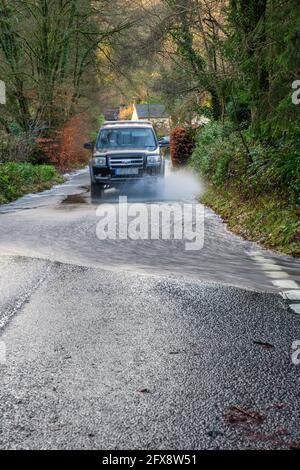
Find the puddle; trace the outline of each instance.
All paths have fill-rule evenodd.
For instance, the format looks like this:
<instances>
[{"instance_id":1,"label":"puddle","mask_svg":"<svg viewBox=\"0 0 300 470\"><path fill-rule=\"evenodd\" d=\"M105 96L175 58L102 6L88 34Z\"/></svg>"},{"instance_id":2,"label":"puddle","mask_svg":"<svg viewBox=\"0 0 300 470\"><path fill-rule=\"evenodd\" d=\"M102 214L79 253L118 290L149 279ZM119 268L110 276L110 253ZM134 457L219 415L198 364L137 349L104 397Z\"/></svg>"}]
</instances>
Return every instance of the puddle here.
<instances>
[{"instance_id":1,"label":"puddle","mask_svg":"<svg viewBox=\"0 0 300 470\"><path fill-rule=\"evenodd\" d=\"M61 204L65 205L66 204L87 204L88 202L86 198L83 194L73 194L66 196L61 202Z\"/></svg>"}]
</instances>

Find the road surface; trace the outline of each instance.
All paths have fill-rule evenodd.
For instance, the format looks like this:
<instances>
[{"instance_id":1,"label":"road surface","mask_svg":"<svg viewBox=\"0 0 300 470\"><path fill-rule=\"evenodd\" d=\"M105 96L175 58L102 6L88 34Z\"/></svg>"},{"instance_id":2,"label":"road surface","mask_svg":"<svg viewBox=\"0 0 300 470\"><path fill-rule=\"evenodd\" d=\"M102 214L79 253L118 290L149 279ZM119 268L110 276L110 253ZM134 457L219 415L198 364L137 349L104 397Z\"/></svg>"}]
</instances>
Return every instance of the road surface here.
<instances>
[{"instance_id":1,"label":"road surface","mask_svg":"<svg viewBox=\"0 0 300 470\"><path fill-rule=\"evenodd\" d=\"M90 203L87 170L71 175L66 183L41 194L28 196L12 204L0 207L0 413L0 448L5 449L261 449L296 448L300 446L300 412L298 395L300 368L292 362L292 344L300 338L300 317L297 311L299 303L300 265L298 261L266 251L230 233L214 213L205 208L204 247L198 251L186 251L181 240L99 240L95 234L99 218L98 205L117 207L119 193L109 190L101 203ZM168 173L165 187L155 194L137 190L128 195L130 202L160 205L174 202L195 204L195 196L203 189L193 176Z\"/></svg>"}]
</instances>

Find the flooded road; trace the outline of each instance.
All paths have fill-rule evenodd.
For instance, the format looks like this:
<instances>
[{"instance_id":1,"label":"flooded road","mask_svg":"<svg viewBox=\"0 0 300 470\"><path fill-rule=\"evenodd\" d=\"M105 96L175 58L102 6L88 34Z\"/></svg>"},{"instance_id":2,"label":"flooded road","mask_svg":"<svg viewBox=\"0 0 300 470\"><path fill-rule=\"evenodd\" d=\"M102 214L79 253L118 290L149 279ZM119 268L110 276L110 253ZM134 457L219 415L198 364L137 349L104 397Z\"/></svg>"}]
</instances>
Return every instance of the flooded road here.
<instances>
[{"instance_id":1,"label":"flooded road","mask_svg":"<svg viewBox=\"0 0 300 470\"><path fill-rule=\"evenodd\" d=\"M128 204L143 203L147 206L153 205L164 206L176 202L197 204L197 197L204 189L202 183L194 176L188 173L175 173L168 169L165 184L154 191L141 185L120 192L113 189L105 191L103 200L94 202L90 198L88 169L72 174L65 183L39 194L29 195L11 204L0 206L0 253L5 254L13 254L93 267L119 269L152 274L191 277L206 281L218 282L260 291L274 291L283 290L273 280L281 279L295 282L300 282L300 262L291 258L279 255L260 249L256 244L245 241L229 232L218 216L209 209L205 207L204 234L204 245L201 250L187 251L182 240L98 240L96 230L99 217L96 212L99 207L108 205L118 209L119 194L128 196ZM261 262L262 255L266 268Z\"/></svg>"}]
</instances>

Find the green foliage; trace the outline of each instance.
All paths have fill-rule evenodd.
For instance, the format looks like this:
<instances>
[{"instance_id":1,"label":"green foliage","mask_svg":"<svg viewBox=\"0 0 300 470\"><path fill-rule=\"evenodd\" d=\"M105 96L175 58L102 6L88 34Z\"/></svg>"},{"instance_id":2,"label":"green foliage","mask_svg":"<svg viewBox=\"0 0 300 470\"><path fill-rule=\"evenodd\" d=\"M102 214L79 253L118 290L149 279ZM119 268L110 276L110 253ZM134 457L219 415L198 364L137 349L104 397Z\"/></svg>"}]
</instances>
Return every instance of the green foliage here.
<instances>
[{"instance_id":1,"label":"green foliage","mask_svg":"<svg viewBox=\"0 0 300 470\"><path fill-rule=\"evenodd\" d=\"M292 82L299 77L300 61L299 51L300 43L299 27L300 15L297 0L290 0L283 2L274 2L267 0L233 0L229 1L228 18L231 30L226 43L226 56L235 70L231 84L231 93L235 98L238 108L243 107L245 111L251 112L251 129L257 139L275 141L284 136L292 135L300 123L299 109L291 102ZM229 106L228 110L232 111Z\"/></svg>"},{"instance_id":2,"label":"green foliage","mask_svg":"<svg viewBox=\"0 0 300 470\"><path fill-rule=\"evenodd\" d=\"M300 205L300 138L290 139L283 139L272 144L255 141L248 132L243 132L244 139L249 149L250 155L250 160L245 147L238 132L234 130L234 126L228 121L223 125L217 122L211 122L199 132L195 149L192 155L191 166L205 176L216 186L232 185L240 189L241 193L247 198L263 194L281 194L291 204L295 206Z\"/></svg>"},{"instance_id":3,"label":"green foliage","mask_svg":"<svg viewBox=\"0 0 300 470\"><path fill-rule=\"evenodd\" d=\"M32 158L36 152L37 146L35 140L30 132L22 132L18 126L14 126L9 134L4 131L0 131L0 163L4 162L13 161L17 161L19 162L26 161Z\"/></svg>"},{"instance_id":4,"label":"green foliage","mask_svg":"<svg viewBox=\"0 0 300 470\"><path fill-rule=\"evenodd\" d=\"M54 167L50 165L34 165L27 163L19 163L9 162L11 163L0 164L0 203L6 203L19 197L28 192L34 192L50 188L55 183L62 182L62 178Z\"/></svg>"},{"instance_id":5,"label":"green foliage","mask_svg":"<svg viewBox=\"0 0 300 470\"><path fill-rule=\"evenodd\" d=\"M91 138L94 143L96 141L99 129L102 127L105 121L105 118L103 114L99 114L97 118L97 124L98 128L97 130L90 133Z\"/></svg>"},{"instance_id":6,"label":"green foliage","mask_svg":"<svg viewBox=\"0 0 300 470\"><path fill-rule=\"evenodd\" d=\"M246 159L240 138L233 130L233 125L228 121L223 125L217 122L212 122L206 126L199 132L195 149L192 155L191 162L192 167L212 180L215 184L219 185L225 183L227 179L231 179L237 175L237 170L242 173L245 169Z\"/></svg>"},{"instance_id":7,"label":"green foliage","mask_svg":"<svg viewBox=\"0 0 300 470\"><path fill-rule=\"evenodd\" d=\"M255 181L260 191L276 192L285 194L288 199L295 205L300 205L300 146L299 139L280 141L272 145L266 145L258 144L251 149L251 153L253 162L248 169L247 175L250 179Z\"/></svg>"},{"instance_id":8,"label":"green foliage","mask_svg":"<svg viewBox=\"0 0 300 470\"><path fill-rule=\"evenodd\" d=\"M300 256L300 224L299 215L296 209L290 206L278 196L262 195L245 200L241 191L236 188L229 188L225 190L219 187L213 186L206 193L202 198L202 202L211 207L221 215L226 221L231 230L248 239L257 241L269 248L291 255Z\"/></svg>"},{"instance_id":9,"label":"green foliage","mask_svg":"<svg viewBox=\"0 0 300 470\"><path fill-rule=\"evenodd\" d=\"M99 113L99 91L98 57L103 49L109 51L111 38L128 27L130 23L126 16L119 15L115 2L82 0L70 0L66 1L56 0L0 0L0 79L4 80L6 85L7 103L1 106L0 121L0 133L5 132L10 144L16 136L15 152L17 161L29 161L33 154L28 143L43 138L52 138L61 127L72 117L87 110L90 116L94 116L93 107L98 106L97 113ZM7 154L0 135L0 153ZM11 160L11 155L0 155L0 161Z\"/></svg>"}]
</instances>

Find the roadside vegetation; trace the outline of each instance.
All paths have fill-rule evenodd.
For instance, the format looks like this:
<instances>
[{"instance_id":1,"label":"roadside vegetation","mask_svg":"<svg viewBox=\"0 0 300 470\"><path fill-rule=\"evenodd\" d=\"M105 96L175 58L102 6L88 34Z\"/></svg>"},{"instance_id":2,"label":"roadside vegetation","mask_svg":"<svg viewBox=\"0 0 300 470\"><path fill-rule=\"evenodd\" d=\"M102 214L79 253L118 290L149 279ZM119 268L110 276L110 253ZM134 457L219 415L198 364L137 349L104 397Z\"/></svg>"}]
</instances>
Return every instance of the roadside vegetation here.
<instances>
[{"instance_id":1,"label":"roadside vegetation","mask_svg":"<svg viewBox=\"0 0 300 470\"><path fill-rule=\"evenodd\" d=\"M172 130L170 136L170 156L172 164L172 167L176 168L181 167L186 165L194 148L195 144L194 136L192 131L193 130L178 126Z\"/></svg>"},{"instance_id":2,"label":"roadside vegetation","mask_svg":"<svg viewBox=\"0 0 300 470\"><path fill-rule=\"evenodd\" d=\"M231 122L224 123L212 122L204 127L198 134L197 144L190 160L191 166L209 181L209 188L201 201L213 208L228 224L232 230L248 239L259 242L268 248L274 249L290 255L300 256L300 203L299 199L300 177L300 148L299 143L291 138L271 144L255 141L252 134L248 131L243 133L245 140L244 144Z\"/></svg>"},{"instance_id":3,"label":"roadside vegetation","mask_svg":"<svg viewBox=\"0 0 300 470\"><path fill-rule=\"evenodd\" d=\"M32 193L48 189L54 184L63 182L63 178L52 165L33 165L29 163L17 163L11 162L0 165L0 204L9 202L22 196L27 193Z\"/></svg>"},{"instance_id":4,"label":"roadside vegetation","mask_svg":"<svg viewBox=\"0 0 300 470\"><path fill-rule=\"evenodd\" d=\"M105 0L93 2L89 0L32 0L0 0L0 80L6 84L6 103L0 103L0 201L5 202L17 197L27 191L37 190L46 187L57 180L57 173L54 167L63 172L86 164L90 154L83 149L83 143L89 140L89 134L96 126L96 120L101 111L101 64L101 57L109 48L113 37L132 24L132 19L124 14L120 16L115 9L117 1L112 5ZM51 170L49 166L34 167L45 164L54 166Z\"/></svg>"}]
</instances>

